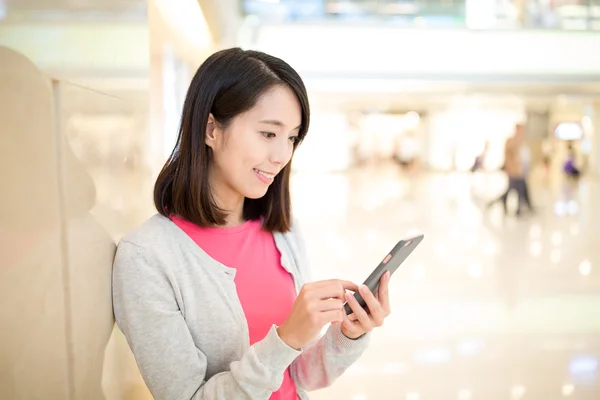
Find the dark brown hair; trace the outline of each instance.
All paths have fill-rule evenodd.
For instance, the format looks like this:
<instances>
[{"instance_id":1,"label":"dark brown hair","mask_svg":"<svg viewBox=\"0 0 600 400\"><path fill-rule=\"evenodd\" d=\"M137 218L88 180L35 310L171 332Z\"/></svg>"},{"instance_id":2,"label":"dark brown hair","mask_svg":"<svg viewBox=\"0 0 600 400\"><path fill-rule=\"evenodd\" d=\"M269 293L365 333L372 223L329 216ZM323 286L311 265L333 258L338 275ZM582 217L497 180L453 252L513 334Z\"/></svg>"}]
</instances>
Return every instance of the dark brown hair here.
<instances>
[{"instance_id":1,"label":"dark brown hair","mask_svg":"<svg viewBox=\"0 0 600 400\"><path fill-rule=\"evenodd\" d=\"M305 87L298 73L282 60L261 52L231 48L214 53L201 65L192 80L185 99L177 142L173 151L159 175L154 187L154 202L158 212L164 216L177 215L199 226L220 226L226 223L227 212L218 207L214 199L209 185L208 176L212 155L210 147L205 142L206 127L211 113L219 126L225 129L236 116L252 108L263 94L277 85L286 85L296 94L302 110L301 125L296 146L304 139L309 125L309 104ZM271 232L288 232L292 224L289 184L291 165L291 160L276 177L264 197L257 199L245 199L243 213L244 220L253 220L264 217L263 228Z\"/></svg>"}]
</instances>

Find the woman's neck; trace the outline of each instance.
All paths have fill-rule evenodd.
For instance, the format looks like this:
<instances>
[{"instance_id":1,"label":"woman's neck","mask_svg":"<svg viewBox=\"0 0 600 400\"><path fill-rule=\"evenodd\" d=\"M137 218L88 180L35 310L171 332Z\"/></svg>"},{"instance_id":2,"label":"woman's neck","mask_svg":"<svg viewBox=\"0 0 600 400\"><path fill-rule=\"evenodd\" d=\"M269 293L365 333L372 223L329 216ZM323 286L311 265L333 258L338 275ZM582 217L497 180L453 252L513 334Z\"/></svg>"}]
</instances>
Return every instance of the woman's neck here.
<instances>
[{"instance_id":1,"label":"woman's neck","mask_svg":"<svg viewBox=\"0 0 600 400\"><path fill-rule=\"evenodd\" d=\"M227 213L226 222L223 227L235 227L245 222L243 216L243 210L245 197L224 183L224 180L220 179L218 175L213 171L209 178L212 195L213 198L219 208Z\"/></svg>"},{"instance_id":2,"label":"woman's neck","mask_svg":"<svg viewBox=\"0 0 600 400\"><path fill-rule=\"evenodd\" d=\"M243 201L242 203L242 207L238 210L232 211L228 211L228 212L225 225L222 227L235 227L240 225L244 223L245 221L243 215Z\"/></svg>"},{"instance_id":3,"label":"woman's neck","mask_svg":"<svg viewBox=\"0 0 600 400\"><path fill-rule=\"evenodd\" d=\"M227 215L225 225L222 227L234 227L239 225L245 222L243 215L244 197L239 196L221 196L217 193L214 193L214 198L219 208L225 211Z\"/></svg>"}]
</instances>

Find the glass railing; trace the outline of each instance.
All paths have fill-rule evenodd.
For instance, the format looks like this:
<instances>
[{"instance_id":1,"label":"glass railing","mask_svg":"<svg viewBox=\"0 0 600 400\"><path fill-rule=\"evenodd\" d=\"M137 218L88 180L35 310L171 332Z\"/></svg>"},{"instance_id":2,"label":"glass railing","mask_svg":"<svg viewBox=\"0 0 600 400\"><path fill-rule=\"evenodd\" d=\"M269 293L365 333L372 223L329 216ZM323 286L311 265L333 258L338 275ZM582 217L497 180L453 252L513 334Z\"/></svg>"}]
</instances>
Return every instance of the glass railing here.
<instances>
[{"instance_id":1,"label":"glass railing","mask_svg":"<svg viewBox=\"0 0 600 400\"><path fill-rule=\"evenodd\" d=\"M385 24L403 27L428 28L508 29L594 30L600 30L600 0L241 0L243 13L247 15L255 15L265 22L299 22L346 21Z\"/></svg>"}]
</instances>

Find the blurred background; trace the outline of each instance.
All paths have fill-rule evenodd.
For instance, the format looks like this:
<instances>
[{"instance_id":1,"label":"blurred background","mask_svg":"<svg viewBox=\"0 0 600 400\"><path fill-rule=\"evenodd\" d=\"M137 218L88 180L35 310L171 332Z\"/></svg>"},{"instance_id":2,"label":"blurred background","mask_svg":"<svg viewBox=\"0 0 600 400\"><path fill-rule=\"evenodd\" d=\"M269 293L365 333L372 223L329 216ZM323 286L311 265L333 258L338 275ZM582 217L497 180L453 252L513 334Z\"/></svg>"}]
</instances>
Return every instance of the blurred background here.
<instances>
[{"instance_id":1,"label":"blurred background","mask_svg":"<svg viewBox=\"0 0 600 400\"><path fill-rule=\"evenodd\" d=\"M294 157L293 208L303 226L315 279L340 278L361 282L400 237L423 231L425 240L391 280L393 312L362 358L330 388L312 393L313 400L442 400L600 399L600 72L600 0L0 0L0 316L0 399L83 399L134 400L151 399L124 339L113 323L110 282L112 256L119 238L154 213L151 186L175 142L183 99L189 82L200 63L218 49L234 46L262 50L284 59L300 72L309 90L313 116L309 135ZM520 152L533 211L517 213L517 194L509 193L506 212L500 203L488 205L506 191L504 145L522 124L526 141Z\"/></svg>"}]
</instances>

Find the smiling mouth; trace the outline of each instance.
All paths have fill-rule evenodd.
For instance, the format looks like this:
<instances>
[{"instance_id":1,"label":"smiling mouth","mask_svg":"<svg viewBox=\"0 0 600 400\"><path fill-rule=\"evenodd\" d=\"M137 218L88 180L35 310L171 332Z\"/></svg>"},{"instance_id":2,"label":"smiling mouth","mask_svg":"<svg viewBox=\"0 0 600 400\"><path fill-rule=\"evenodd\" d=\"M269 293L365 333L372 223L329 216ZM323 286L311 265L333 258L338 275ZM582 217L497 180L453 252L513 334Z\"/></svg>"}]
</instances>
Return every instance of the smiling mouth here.
<instances>
[{"instance_id":1,"label":"smiling mouth","mask_svg":"<svg viewBox=\"0 0 600 400\"><path fill-rule=\"evenodd\" d=\"M276 174L274 174L263 171L256 169L254 169L254 171L263 176L269 179L273 179L274 178Z\"/></svg>"}]
</instances>

